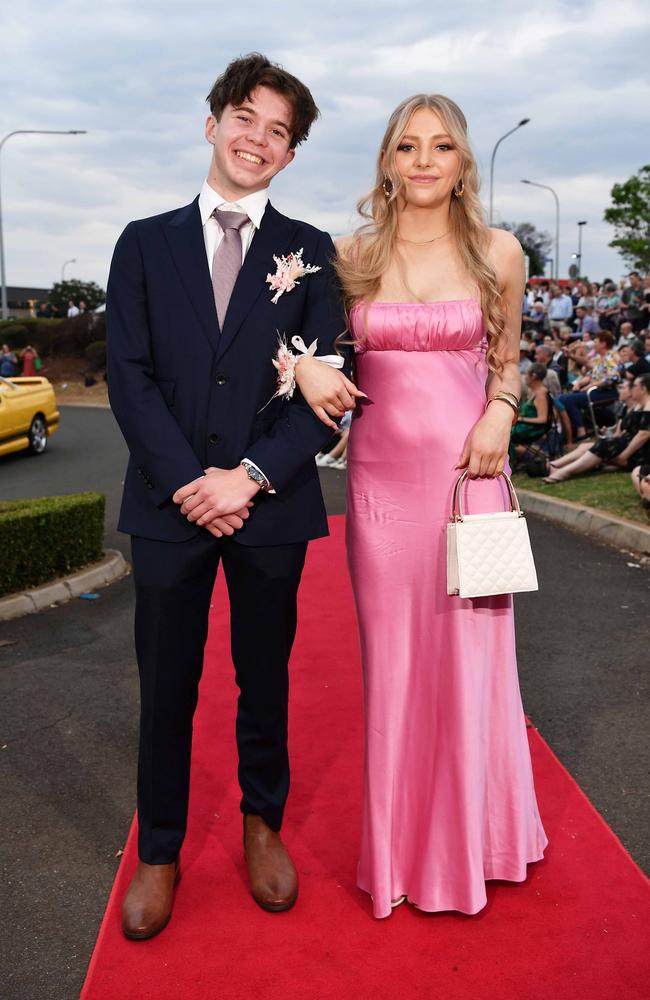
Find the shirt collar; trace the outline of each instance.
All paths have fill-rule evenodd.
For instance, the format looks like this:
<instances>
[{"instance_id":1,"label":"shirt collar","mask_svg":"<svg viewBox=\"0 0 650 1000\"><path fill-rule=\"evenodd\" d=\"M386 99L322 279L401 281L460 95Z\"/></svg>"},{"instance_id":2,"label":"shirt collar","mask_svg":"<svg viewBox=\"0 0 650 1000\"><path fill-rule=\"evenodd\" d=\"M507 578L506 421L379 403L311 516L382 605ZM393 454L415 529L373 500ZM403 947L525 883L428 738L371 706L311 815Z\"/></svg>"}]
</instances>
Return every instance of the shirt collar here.
<instances>
[{"instance_id":1,"label":"shirt collar","mask_svg":"<svg viewBox=\"0 0 650 1000\"><path fill-rule=\"evenodd\" d=\"M262 189L239 199L235 202L228 202L212 187L205 180L199 196L199 208L202 226L204 226L207 220L212 214L215 208L223 208L227 210L245 212L249 217L255 228L259 229L268 201L268 189Z\"/></svg>"}]
</instances>

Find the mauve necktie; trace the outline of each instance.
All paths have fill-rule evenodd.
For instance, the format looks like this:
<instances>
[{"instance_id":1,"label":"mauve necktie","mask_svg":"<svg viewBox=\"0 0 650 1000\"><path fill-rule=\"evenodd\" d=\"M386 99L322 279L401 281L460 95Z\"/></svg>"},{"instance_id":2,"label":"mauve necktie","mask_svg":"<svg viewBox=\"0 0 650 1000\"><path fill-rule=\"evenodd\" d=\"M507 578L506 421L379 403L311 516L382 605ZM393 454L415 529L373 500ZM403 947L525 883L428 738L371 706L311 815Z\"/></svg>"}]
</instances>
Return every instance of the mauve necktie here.
<instances>
[{"instance_id":1,"label":"mauve necktie","mask_svg":"<svg viewBox=\"0 0 650 1000\"><path fill-rule=\"evenodd\" d=\"M214 253L211 270L212 282L219 325L222 330L233 288L242 265L242 244L240 230L249 220L248 214L215 209L213 214L223 231L223 237Z\"/></svg>"}]
</instances>

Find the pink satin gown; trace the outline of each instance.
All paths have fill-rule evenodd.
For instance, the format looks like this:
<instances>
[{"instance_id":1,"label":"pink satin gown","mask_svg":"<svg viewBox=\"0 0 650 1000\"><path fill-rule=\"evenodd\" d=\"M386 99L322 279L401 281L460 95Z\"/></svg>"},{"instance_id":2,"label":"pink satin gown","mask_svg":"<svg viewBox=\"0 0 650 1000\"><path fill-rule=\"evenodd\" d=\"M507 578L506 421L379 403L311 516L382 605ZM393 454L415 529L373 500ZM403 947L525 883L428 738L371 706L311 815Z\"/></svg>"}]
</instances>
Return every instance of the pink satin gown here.
<instances>
[{"instance_id":1,"label":"pink satin gown","mask_svg":"<svg viewBox=\"0 0 650 1000\"><path fill-rule=\"evenodd\" d=\"M358 616L364 674L366 746L362 838L357 885L372 895L375 917L386 917L402 896L425 911L456 910L473 915L486 905L486 879L525 880L527 863L541 859L547 841L538 812L517 673L512 596L472 599L446 596L446 531L457 464L468 432L484 411L486 374L484 322L478 301L471 299L426 303L374 303L353 308L351 322L357 344L358 384L371 399L357 410L349 438L347 529L348 556ZM464 509L471 513L507 509L508 497L503 478L470 481L464 491Z\"/></svg>"}]
</instances>

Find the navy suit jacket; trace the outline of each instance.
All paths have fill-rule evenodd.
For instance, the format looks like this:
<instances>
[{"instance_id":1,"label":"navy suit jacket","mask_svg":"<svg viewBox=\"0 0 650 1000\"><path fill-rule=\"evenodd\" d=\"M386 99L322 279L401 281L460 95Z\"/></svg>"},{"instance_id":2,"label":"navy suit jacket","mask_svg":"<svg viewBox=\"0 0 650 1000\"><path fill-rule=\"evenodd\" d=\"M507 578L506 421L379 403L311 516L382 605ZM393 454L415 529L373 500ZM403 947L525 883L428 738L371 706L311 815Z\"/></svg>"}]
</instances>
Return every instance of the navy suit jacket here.
<instances>
[{"instance_id":1,"label":"navy suit jacket","mask_svg":"<svg viewBox=\"0 0 650 1000\"><path fill-rule=\"evenodd\" d=\"M317 338L319 354L336 353L335 342L346 326L339 288L331 262L335 251L330 236L305 223L285 218L268 203L260 227L252 240L231 297L223 329L219 330L197 199L182 209L128 224L118 241L112 261L107 296L108 387L111 405L130 451L119 524L120 530L138 536L174 542L186 540L205 530L189 523L170 498L177 489L203 474L205 467L235 468L243 457L249 457L269 479L277 494L257 493L249 520L233 537L244 545L287 544L327 535L327 522L314 456L332 435L296 391L291 401L274 397L277 373L271 362L278 349L278 336L300 334L307 345ZM274 257L302 250L304 262L322 267L273 304L266 276L275 271Z\"/></svg>"}]
</instances>

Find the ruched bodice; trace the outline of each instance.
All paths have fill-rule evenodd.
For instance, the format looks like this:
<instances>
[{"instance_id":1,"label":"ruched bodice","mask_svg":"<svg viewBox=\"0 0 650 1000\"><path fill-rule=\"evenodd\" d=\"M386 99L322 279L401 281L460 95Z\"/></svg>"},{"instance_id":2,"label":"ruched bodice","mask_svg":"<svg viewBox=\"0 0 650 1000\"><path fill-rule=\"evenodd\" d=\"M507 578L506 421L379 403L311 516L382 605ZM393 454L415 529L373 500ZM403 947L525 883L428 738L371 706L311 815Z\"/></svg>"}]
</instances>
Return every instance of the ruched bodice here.
<instances>
[{"instance_id":1,"label":"ruched bodice","mask_svg":"<svg viewBox=\"0 0 650 1000\"><path fill-rule=\"evenodd\" d=\"M378 302L358 304L353 307L351 317L357 352L374 351L484 351L486 346L483 318L479 302L474 298L417 303Z\"/></svg>"}]
</instances>

